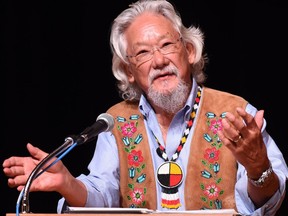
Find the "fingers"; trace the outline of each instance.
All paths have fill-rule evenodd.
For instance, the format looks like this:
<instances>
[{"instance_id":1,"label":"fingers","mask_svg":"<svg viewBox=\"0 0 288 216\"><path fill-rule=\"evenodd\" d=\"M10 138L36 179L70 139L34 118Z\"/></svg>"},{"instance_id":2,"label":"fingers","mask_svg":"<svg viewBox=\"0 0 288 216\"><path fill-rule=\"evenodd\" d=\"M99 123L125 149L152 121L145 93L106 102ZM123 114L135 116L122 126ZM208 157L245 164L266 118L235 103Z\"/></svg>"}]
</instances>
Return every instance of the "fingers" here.
<instances>
[{"instance_id":1,"label":"fingers","mask_svg":"<svg viewBox=\"0 0 288 216\"><path fill-rule=\"evenodd\" d=\"M47 153L38 148L33 146L32 144L28 143L27 146L26 146L29 152L32 157L38 160L41 160L47 156Z\"/></svg>"},{"instance_id":2,"label":"fingers","mask_svg":"<svg viewBox=\"0 0 288 216\"><path fill-rule=\"evenodd\" d=\"M261 110L257 112L254 119L255 119L255 121L259 129L261 130L262 127L264 122L264 110Z\"/></svg>"},{"instance_id":3,"label":"fingers","mask_svg":"<svg viewBox=\"0 0 288 216\"><path fill-rule=\"evenodd\" d=\"M239 116L240 117L237 117L233 114L229 112L226 113L226 117L222 120L223 130L218 133L220 139L227 145L233 144L234 145L239 142L244 140L244 139L249 137L251 140L251 136L257 135L261 129L263 125L264 121L264 111L262 110L256 112L255 116L253 116L248 113L242 108L238 107L236 111Z\"/></svg>"},{"instance_id":4,"label":"fingers","mask_svg":"<svg viewBox=\"0 0 288 216\"><path fill-rule=\"evenodd\" d=\"M239 115L242 119L240 119L238 120L242 122L244 121L243 125L241 128L241 123L238 123L238 125L233 124L238 129L242 136L248 136L252 131L256 131L261 130L264 120L264 112L263 110L257 111L255 117L254 117L246 112L243 108L237 108L236 110Z\"/></svg>"},{"instance_id":5,"label":"fingers","mask_svg":"<svg viewBox=\"0 0 288 216\"><path fill-rule=\"evenodd\" d=\"M26 183L27 179L25 176L21 175L19 176L18 176L14 178L9 178L7 182L9 187L12 188L13 188L17 187L17 191L18 190L24 187Z\"/></svg>"},{"instance_id":6,"label":"fingers","mask_svg":"<svg viewBox=\"0 0 288 216\"><path fill-rule=\"evenodd\" d=\"M228 138L227 135L224 135L223 131L218 131L218 135L220 139L224 144L225 146L232 150L232 152L234 152L236 148L236 146L234 144L233 140L230 139L232 138Z\"/></svg>"},{"instance_id":7,"label":"fingers","mask_svg":"<svg viewBox=\"0 0 288 216\"><path fill-rule=\"evenodd\" d=\"M24 170L20 164L22 164L22 159L19 157L12 157L10 158L5 160L3 164L3 171L7 177L13 177L17 175L22 175L24 174ZM21 161L21 163L15 163L19 161ZM18 160L16 159L19 158Z\"/></svg>"},{"instance_id":8,"label":"fingers","mask_svg":"<svg viewBox=\"0 0 288 216\"><path fill-rule=\"evenodd\" d=\"M31 172L35 167L43 158L47 156L47 153L34 146L29 143L28 142L27 147L27 148L31 156L32 157L21 157L13 156L5 160L4 160L2 165L4 174L8 177L8 186L11 187L17 187L17 190L21 190L26 183L26 181Z\"/></svg>"},{"instance_id":9,"label":"fingers","mask_svg":"<svg viewBox=\"0 0 288 216\"><path fill-rule=\"evenodd\" d=\"M240 116L241 116L244 121L245 122L247 127L251 126L252 127L257 126L260 130L262 126L263 126L264 118L264 110L260 110L256 112L255 117L254 117L246 112L243 108L237 108L236 110L239 115ZM256 126L255 124L256 122Z\"/></svg>"},{"instance_id":10,"label":"fingers","mask_svg":"<svg viewBox=\"0 0 288 216\"><path fill-rule=\"evenodd\" d=\"M236 118L233 114L229 113L226 113L226 117L222 120L223 131L221 131L219 135L221 140L226 140L228 141L224 142L226 144L239 142L242 137L242 135L240 131L244 126L244 122Z\"/></svg>"},{"instance_id":11,"label":"fingers","mask_svg":"<svg viewBox=\"0 0 288 216\"><path fill-rule=\"evenodd\" d=\"M18 158L20 159L19 157L12 157L9 159L5 160L3 164L4 168L3 171L6 176L9 177L7 182L9 187L13 188L17 186L17 190L21 189L26 184L27 174L25 176L25 171L22 166L17 165L13 165L14 163L19 161ZM23 160L19 160L21 161ZM17 164L19 163L15 163Z\"/></svg>"},{"instance_id":12,"label":"fingers","mask_svg":"<svg viewBox=\"0 0 288 216\"><path fill-rule=\"evenodd\" d=\"M9 158L4 160L2 166L4 167L2 168L7 168L15 166L23 166L27 157L21 157L13 156ZM27 146L27 148L31 156L35 159L39 160L39 161L43 159L43 158L47 156L47 153L43 151L38 148L33 146L32 144L28 143Z\"/></svg>"}]
</instances>

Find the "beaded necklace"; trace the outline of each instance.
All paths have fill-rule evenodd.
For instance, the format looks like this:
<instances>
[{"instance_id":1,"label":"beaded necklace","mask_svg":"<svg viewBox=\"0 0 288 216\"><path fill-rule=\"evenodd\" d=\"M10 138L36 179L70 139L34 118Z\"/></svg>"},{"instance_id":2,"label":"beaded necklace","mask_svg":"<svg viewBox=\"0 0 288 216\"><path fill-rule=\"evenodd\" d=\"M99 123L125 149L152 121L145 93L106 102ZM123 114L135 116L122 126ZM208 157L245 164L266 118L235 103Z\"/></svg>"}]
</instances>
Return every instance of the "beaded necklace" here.
<instances>
[{"instance_id":1,"label":"beaded necklace","mask_svg":"<svg viewBox=\"0 0 288 216\"><path fill-rule=\"evenodd\" d=\"M158 147L156 151L159 157L165 161L157 168L157 180L162 189L161 198L161 206L165 208L172 209L178 209L181 205L179 196L178 191L178 186L182 183L183 179L183 171L179 164L176 162L189 134L195 118L198 109L201 96L202 87L198 85L198 89L194 104L191 112L190 117L183 134L178 147L170 160L168 158L165 147L161 145L157 137L152 133L155 138L157 143L158 143Z\"/></svg>"}]
</instances>

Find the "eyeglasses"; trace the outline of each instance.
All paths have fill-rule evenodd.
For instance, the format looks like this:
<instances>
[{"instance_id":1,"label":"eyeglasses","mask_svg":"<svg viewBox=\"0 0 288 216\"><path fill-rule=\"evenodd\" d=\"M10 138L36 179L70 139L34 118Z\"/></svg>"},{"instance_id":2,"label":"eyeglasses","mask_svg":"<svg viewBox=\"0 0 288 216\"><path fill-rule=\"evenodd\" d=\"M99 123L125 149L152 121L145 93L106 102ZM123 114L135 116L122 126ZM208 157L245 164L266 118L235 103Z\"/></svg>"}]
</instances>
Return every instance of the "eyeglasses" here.
<instances>
[{"instance_id":1,"label":"eyeglasses","mask_svg":"<svg viewBox=\"0 0 288 216\"><path fill-rule=\"evenodd\" d=\"M165 55L173 53L178 51L180 47L180 43L179 43L182 39L181 37L176 40L177 41L169 39L165 39L164 43L160 46L156 46L152 48L142 47L141 46L135 55L128 55L125 57L133 59L135 60L135 64L138 66L152 59L153 55L156 50L160 52L161 54Z\"/></svg>"}]
</instances>

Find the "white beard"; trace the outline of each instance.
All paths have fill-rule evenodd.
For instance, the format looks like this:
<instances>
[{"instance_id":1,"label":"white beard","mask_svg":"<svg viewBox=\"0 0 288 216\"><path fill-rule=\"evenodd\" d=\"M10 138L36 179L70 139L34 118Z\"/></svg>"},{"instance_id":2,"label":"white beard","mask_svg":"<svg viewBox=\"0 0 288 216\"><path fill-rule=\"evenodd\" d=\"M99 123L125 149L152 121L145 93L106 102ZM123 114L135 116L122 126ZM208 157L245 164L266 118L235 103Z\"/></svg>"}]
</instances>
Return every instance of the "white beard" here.
<instances>
[{"instance_id":1,"label":"white beard","mask_svg":"<svg viewBox=\"0 0 288 216\"><path fill-rule=\"evenodd\" d=\"M148 98L156 105L161 108L166 112L171 114L175 114L182 108L186 101L190 90L190 86L182 80L181 79L178 85L175 89L174 89L170 91L166 91L165 93L157 91L153 89L153 85L150 86L148 90Z\"/></svg>"}]
</instances>

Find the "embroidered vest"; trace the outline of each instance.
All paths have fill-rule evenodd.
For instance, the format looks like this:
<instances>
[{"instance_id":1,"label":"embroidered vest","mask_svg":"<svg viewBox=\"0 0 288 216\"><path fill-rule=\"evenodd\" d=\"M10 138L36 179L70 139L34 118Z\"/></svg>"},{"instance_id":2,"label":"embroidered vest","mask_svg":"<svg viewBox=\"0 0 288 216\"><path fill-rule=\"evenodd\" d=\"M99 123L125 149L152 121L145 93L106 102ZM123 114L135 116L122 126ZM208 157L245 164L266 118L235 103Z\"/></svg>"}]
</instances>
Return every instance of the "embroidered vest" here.
<instances>
[{"instance_id":1,"label":"embroidered vest","mask_svg":"<svg viewBox=\"0 0 288 216\"><path fill-rule=\"evenodd\" d=\"M190 152L186 174L185 187L185 204L186 210L213 209L234 208L237 212L235 201L234 192L236 180L237 165L236 161L228 148L226 148L218 137L217 131L222 129L222 121L227 111L231 112L237 116L236 107L246 108L247 101L240 97L232 94L204 87L203 87L197 116L194 123L195 128L191 143ZM157 206L155 175L143 117L138 108L138 102L135 103L123 101L109 108L107 112L114 116L115 120L115 125L112 131L117 143L119 153L120 165L120 207L145 208L156 210Z\"/></svg>"}]
</instances>

